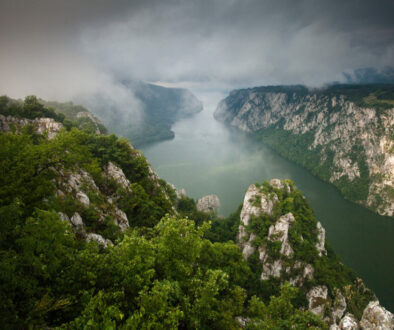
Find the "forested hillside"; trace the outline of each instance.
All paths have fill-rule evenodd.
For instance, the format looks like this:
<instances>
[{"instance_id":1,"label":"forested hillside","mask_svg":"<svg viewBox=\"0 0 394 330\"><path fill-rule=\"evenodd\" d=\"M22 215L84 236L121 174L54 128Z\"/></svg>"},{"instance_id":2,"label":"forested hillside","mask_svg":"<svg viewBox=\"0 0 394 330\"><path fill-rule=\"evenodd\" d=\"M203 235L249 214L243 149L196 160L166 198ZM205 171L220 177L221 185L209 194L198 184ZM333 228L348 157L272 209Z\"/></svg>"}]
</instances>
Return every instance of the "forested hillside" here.
<instances>
[{"instance_id":1,"label":"forested hillside","mask_svg":"<svg viewBox=\"0 0 394 330\"><path fill-rule=\"evenodd\" d=\"M65 119L41 104L33 97L27 97L24 102L16 102L4 97L0 106L1 121L0 144L0 319L2 327L10 329L36 328L99 329L218 329L327 328L331 324L350 321L366 325L376 323L392 326L392 315L377 304L373 294L352 271L342 264L329 247L308 203L292 182L278 180L254 186L253 194L248 190L244 202L233 215L226 219L198 211L194 200L180 194L157 176L142 154L125 139L78 129L76 124L65 124ZM294 219L288 228L289 242L285 242L280 223L290 213ZM267 272L263 267L276 261L281 263L283 272ZM313 267L312 275L305 275L302 281L294 280L307 265ZM261 262L262 246L270 263ZM323 285L324 300L314 292ZM282 248L287 244L291 245L292 253L283 253ZM245 241L255 251L245 255ZM273 206L268 213L267 204Z\"/></svg>"},{"instance_id":2,"label":"forested hillside","mask_svg":"<svg viewBox=\"0 0 394 330\"><path fill-rule=\"evenodd\" d=\"M220 103L215 113L215 118L245 131L254 133L261 141L291 160L302 165L322 179L331 183L339 189L345 198L365 206L382 215L394 216L394 85L378 85L335 85L320 89L308 89L303 86L271 86L232 91L229 96Z\"/></svg>"}]
</instances>

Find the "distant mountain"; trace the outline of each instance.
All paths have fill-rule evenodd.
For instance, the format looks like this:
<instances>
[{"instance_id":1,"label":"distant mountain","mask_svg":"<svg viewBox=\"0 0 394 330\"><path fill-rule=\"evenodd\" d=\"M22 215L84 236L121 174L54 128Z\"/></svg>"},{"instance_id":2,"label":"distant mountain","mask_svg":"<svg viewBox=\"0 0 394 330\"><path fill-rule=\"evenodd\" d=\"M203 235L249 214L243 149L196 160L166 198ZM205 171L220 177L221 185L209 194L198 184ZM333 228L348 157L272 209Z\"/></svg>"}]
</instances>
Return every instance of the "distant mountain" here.
<instances>
[{"instance_id":1,"label":"distant mountain","mask_svg":"<svg viewBox=\"0 0 394 330\"><path fill-rule=\"evenodd\" d=\"M355 84L364 84L377 83L390 84L394 84L394 67L386 67L380 70L370 67L365 68L361 68L356 70L352 73L344 73L346 83Z\"/></svg>"},{"instance_id":2,"label":"distant mountain","mask_svg":"<svg viewBox=\"0 0 394 330\"><path fill-rule=\"evenodd\" d=\"M75 124L79 129L84 130L88 130L97 134L103 134L107 133L107 130L103 123L88 110L80 105L76 105L71 102L66 102L46 101L39 98L39 103L50 109L53 109L56 113L65 115L65 120L68 120Z\"/></svg>"},{"instance_id":3,"label":"distant mountain","mask_svg":"<svg viewBox=\"0 0 394 330\"><path fill-rule=\"evenodd\" d=\"M39 125L38 121L50 118L60 123L68 129L75 127L86 132L100 134L106 134L107 130L104 126L101 121L85 108L79 105L75 105L71 102L60 103L62 102L47 101L40 99L33 95L25 97L25 101L12 99L5 95L0 97L0 108L1 122L8 127L7 121L15 122L22 120L26 125L28 121L34 122Z\"/></svg>"},{"instance_id":4,"label":"distant mountain","mask_svg":"<svg viewBox=\"0 0 394 330\"><path fill-rule=\"evenodd\" d=\"M109 103L107 99L101 99L99 95L97 105L91 109L100 117L110 132L123 136L129 139L133 145L140 147L141 145L168 139L174 138L174 133L171 129L172 125L178 120L202 111L203 107L201 102L188 90L177 88L167 88L142 82L128 81L123 81L122 85L126 86L130 90L130 94L135 96L139 103L135 108L120 108Z\"/></svg>"},{"instance_id":5,"label":"distant mountain","mask_svg":"<svg viewBox=\"0 0 394 330\"><path fill-rule=\"evenodd\" d=\"M270 86L232 91L228 97L221 101L215 113L215 118L228 124L258 135L262 142L268 145L291 160L304 166L317 176L339 188L346 198L369 208L383 215L394 216L394 85L374 85L335 85L322 89L310 90L302 86Z\"/></svg>"}]
</instances>

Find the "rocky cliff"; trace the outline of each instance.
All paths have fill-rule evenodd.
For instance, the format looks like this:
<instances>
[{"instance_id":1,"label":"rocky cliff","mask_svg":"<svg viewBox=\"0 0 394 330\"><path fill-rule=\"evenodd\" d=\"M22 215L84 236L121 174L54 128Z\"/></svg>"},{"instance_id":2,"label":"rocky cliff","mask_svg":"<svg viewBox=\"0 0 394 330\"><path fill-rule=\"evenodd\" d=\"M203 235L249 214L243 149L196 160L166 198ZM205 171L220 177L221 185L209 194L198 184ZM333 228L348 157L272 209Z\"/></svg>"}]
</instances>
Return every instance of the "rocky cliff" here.
<instances>
[{"instance_id":1,"label":"rocky cliff","mask_svg":"<svg viewBox=\"0 0 394 330\"><path fill-rule=\"evenodd\" d=\"M261 185L253 184L247 190L240 215L239 235L237 239L245 258L260 269L260 281L267 284L287 281L294 286L299 287L307 302L307 308L313 313L322 317L332 329L358 329L360 325L364 329L391 329L394 325L393 315L381 306L371 291L367 289L361 280L350 274L346 268L335 256L332 250L326 247L325 231L320 222L316 221L305 199L292 182L288 180L283 181L275 179Z\"/></svg>"},{"instance_id":2,"label":"rocky cliff","mask_svg":"<svg viewBox=\"0 0 394 330\"><path fill-rule=\"evenodd\" d=\"M366 86L334 86L319 90L310 90L301 86L291 86L263 87L232 91L229 96L220 102L215 113L216 119L247 132L255 132L261 137L262 141L292 160L303 165L316 175L338 187L346 198L363 205L383 215L393 216L394 210L394 87L390 85Z\"/></svg>"},{"instance_id":3,"label":"rocky cliff","mask_svg":"<svg viewBox=\"0 0 394 330\"><path fill-rule=\"evenodd\" d=\"M341 263L325 240L325 229L315 218L304 197L291 181L274 180L249 186L242 206L227 219L219 218L214 210L220 205L216 195L208 195L196 202L158 177L143 155L126 140L112 135L96 134L94 130L66 129L62 117L39 104L35 98L27 99L23 105L10 103L8 99L0 98L0 129L0 264L0 322L5 328L83 328L88 325L98 328L202 328L229 329L252 328L327 328L328 324L333 329L389 329L393 327L393 315L381 306L374 295L354 273Z\"/></svg>"}]
</instances>

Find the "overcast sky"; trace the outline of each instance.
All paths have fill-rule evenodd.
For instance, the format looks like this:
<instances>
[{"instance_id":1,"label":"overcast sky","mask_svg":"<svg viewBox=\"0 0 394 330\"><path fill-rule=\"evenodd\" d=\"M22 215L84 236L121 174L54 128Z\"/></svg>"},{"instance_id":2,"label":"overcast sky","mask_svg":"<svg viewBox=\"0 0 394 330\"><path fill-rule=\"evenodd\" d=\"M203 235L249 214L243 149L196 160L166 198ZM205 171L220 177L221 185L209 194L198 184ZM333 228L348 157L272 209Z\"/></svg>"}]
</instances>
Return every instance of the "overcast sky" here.
<instances>
[{"instance_id":1,"label":"overcast sky","mask_svg":"<svg viewBox=\"0 0 394 330\"><path fill-rule=\"evenodd\" d=\"M259 0L175 1L57 0L0 0L0 93L19 98L32 93L48 99L66 100L99 93L115 98L126 104L134 101L129 98L129 93L118 82L123 79L137 79L169 85L189 87L195 90L222 90L268 84L291 84L300 83L315 86L331 81L344 79L342 73L363 67L377 67L392 66L394 62L394 1L329 0L325 1L313 0Z\"/></svg>"}]
</instances>

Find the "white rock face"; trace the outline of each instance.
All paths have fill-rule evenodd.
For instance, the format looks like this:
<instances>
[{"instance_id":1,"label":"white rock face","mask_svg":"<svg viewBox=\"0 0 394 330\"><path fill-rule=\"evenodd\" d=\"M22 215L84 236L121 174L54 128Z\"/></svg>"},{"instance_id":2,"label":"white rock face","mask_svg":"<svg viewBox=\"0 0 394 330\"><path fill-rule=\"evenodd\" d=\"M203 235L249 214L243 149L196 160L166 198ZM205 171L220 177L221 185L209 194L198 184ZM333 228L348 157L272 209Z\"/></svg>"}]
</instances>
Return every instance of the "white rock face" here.
<instances>
[{"instance_id":1,"label":"white rock face","mask_svg":"<svg viewBox=\"0 0 394 330\"><path fill-rule=\"evenodd\" d=\"M288 194L289 193L291 192L290 186L286 183L282 181L279 179L273 179L270 181L270 185L276 188L281 189L285 188Z\"/></svg>"},{"instance_id":2,"label":"white rock face","mask_svg":"<svg viewBox=\"0 0 394 330\"><path fill-rule=\"evenodd\" d=\"M38 118L33 121L34 124L36 128L37 133L42 134L43 134L48 131L48 139L53 139L60 131L63 127L62 123L57 122L53 119L49 118Z\"/></svg>"},{"instance_id":3,"label":"white rock face","mask_svg":"<svg viewBox=\"0 0 394 330\"><path fill-rule=\"evenodd\" d=\"M346 300L345 298L340 291L341 290L336 289L335 292L335 297L331 313L332 319L335 323L339 321L341 319L345 312L347 307Z\"/></svg>"},{"instance_id":4,"label":"white rock face","mask_svg":"<svg viewBox=\"0 0 394 330\"><path fill-rule=\"evenodd\" d=\"M360 328L356 319L352 314L348 313L346 315L341 321L339 325L339 328L342 330L356 330L360 329Z\"/></svg>"},{"instance_id":5,"label":"white rock face","mask_svg":"<svg viewBox=\"0 0 394 330\"><path fill-rule=\"evenodd\" d=\"M323 254L326 255L325 244L325 230L322 226L320 222L317 222L318 237L318 241L316 245L316 250L317 248L320 258Z\"/></svg>"},{"instance_id":6,"label":"white rock face","mask_svg":"<svg viewBox=\"0 0 394 330\"><path fill-rule=\"evenodd\" d=\"M122 187L127 190L130 190L130 182L126 177L122 169L117 166L111 162L109 162L105 168L106 169L104 169L108 177L112 178L114 180Z\"/></svg>"},{"instance_id":7,"label":"white rock face","mask_svg":"<svg viewBox=\"0 0 394 330\"><path fill-rule=\"evenodd\" d=\"M317 315L324 316L324 306L327 301L328 294L328 290L326 286L317 286L315 287L314 287L308 292L306 296L308 301L308 310Z\"/></svg>"},{"instance_id":8,"label":"white rock face","mask_svg":"<svg viewBox=\"0 0 394 330\"><path fill-rule=\"evenodd\" d=\"M99 244L105 247L106 249L109 245L113 245L113 243L111 241L111 240L103 238L101 235L94 233L89 233L88 235L87 233L86 240L87 242L94 241L95 241Z\"/></svg>"},{"instance_id":9,"label":"white rock face","mask_svg":"<svg viewBox=\"0 0 394 330\"><path fill-rule=\"evenodd\" d=\"M367 198L356 202L372 208L382 215L394 216L394 201L392 195L394 187L394 142L392 136L394 129L394 107L377 113L376 109L361 107L339 95L331 97L310 91L303 93L294 92L292 97L282 92L273 92L256 89L232 91L228 97L220 102L214 115L216 119L247 132L252 132L271 127L283 120L283 124L279 124L282 129L296 135L308 133L314 138L307 149L320 153L321 164L327 162L331 169L329 180L334 184L338 184L338 180L345 179L351 183L356 181L360 178L362 165L368 168L371 181ZM353 147L357 147L358 152L365 156L365 162L355 158ZM332 164L329 154L333 154ZM334 106L336 111L331 111Z\"/></svg>"},{"instance_id":10,"label":"white rock face","mask_svg":"<svg viewBox=\"0 0 394 330\"><path fill-rule=\"evenodd\" d=\"M305 264L303 275L304 278L310 280L313 278L314 270L313 266L309 264L307 264L306 266Z\"/></svg>"},{"instance_id":11,"label":"white rock face","mask_svg":"<svg viewBox=\"0 0 394 330\"><path fill-rule=\"evenodd\" d=\"M202 197L202 198L199 199L196 206L198 211L205 212L210 213L208 212L217 211L220 206L220 201L217 195L213 194Z\"/></svg>"},{"instance_id":12,"label":"white rock face","mask_svg":"<svg viewBox=\"0 0 394 330\"><path fill-rule=\"evenodd\" d=\"M279 253L281 257L274 259L268 255L266 246L263 244L258 249L259 257L262 267L261 280L268 280L271 276L277 278L281 277L281 272L290 273L294 270L288 266L285 266L286 260L293 258L294 252L289 240L289 230L291 225L295 220L294 215L290 212L279 217L274 224L269 227L267 235L267 239L271 241L278 241L282 244ZM238 242L246 259L257 249L253 245L256 235L252 232L249 237L246 232L246 228L249 224L253 216L268 215L272 215L275 204L279 201L276 193L265 193L263 189L261 190L254 185L251 185L246 192L242 209L240 215L240 222L238 238ZM313 278L314 270L312 265L296 261L293 268L298 274L289 280L292 285L302 286L304 282ZM274 179L269 182L271 186L278 189L283 189L288 193L292 192L290 186L284 181Z\"/></svg>"},{"instance_id":13,"label":"white rock face","mask_svg":"<svg viewBox=\"0 0 394 330\"><path fill-rule=\"evenodd\" d=\"M281 274L281 272L283 268L283 262L279 259L277 259L270 263L266 262L263 263L263 270L261 276L261 280L267 280L271 277L270 276L277 278L279 278Z\"/></svg>"},{"instance_id":14,"label":"white rock face","mask_svg":"<svg viewBox=\"0 0 394 330\"><path fill-rule=\"evenodd\" d=\"M82 219L83 218L79 215L80 214L76 212L71 218L70 220L72 224L76 227L82 227L84 225Z\"/></svg>"},{"instance_id":15,"label":"white rock face","mask_svg":"<svg viewBox=\"0 0 394 330\"><path fill-rule=\"evenodd\" d=\"M20 132L23 127L29 124L33 126L36 133L41 134L48 133L48 138L53 139L60 131L63 127L63 125L51 118L36 118L36 119L16 118L18 117L0 115L0 131L7 132L11 132L11 126L16 128L16 132Z\"/></svg>"},{"instance_id":16,"label":"white rock face","mask_svg":"<svg viewBox=\"0 0 394 330\"><path fill-rule=\"evenodd\" d=\"M115 221L118 227L123 231L129 228L129 224L127 216L123 211L117 208L115 210Z\"/></svg>"},{"instance_id":17,"label":"white rock face","mask_svg":"<svg viewBox=\"0 0 394 330\"><path fill-rule=\"evenodd\" d=\"M381 306L378 301L373 301L368 304L363 313L362 318L360 322L362 329L374 329L379 330L394 329L394 315Z\"/></svg>"},{"instance_id":18,"label":"white rock face","mask_svg":"<svg viewBox=\"0 0 394 330\"><path fill-rule=\"evenodd\" d=\"M84 192L80 191L76 194L76 198L86 207L88 207L90 204L90 202L89 198Z\"/></svg>"},{"instance_id":19,"label":"white rock face","mask_svg":"<svg viewBox=\"0 0 394 330\"><path fill-rule=\"evenodd\" d=\"M66 185L66 190L67 192L71 192L75 191L77 193L81 191L84 184L85 184L91 189L95 191L99 190L90 174L85 171L79 168L78 172L68 174L68 179Z\"/></svg>"},{"instance_id":20,"label":"white rock face","mask_svg":"<svg viewBox=\"0 0 394 330\"><path fill-rule=\"evenodd\" d=\"M255 249L252 245L252 240L253 242L255 236L251 235L248 241L244 243L244 241L247 236L245 229L248 225L252 216L258 216L262 214L267 214L271 216L274 204L279 200L276 195L269 199L265 195L264 193L260 193L258 188L253 184L249 186L244 198L243 207L240 214L240 218L241 222L239 228L238 241L243 251L244 256L247 258L253 253ZM260 198L260 203L257 205L255 205L255 197Z\"/></svg>"},{"instance_id":21,"label":"white rock face","mask_svg":"<svg viewBox=\"0 0 394 330\"><path fill-rule=\"evenodd\" d=\"M292 255L294 251L293 250L288 240L288 234L289 228L291 223L295 221L294 217L292 213L288 213L285 215L281 216L275 224L270 226L268 236L270 240L274 239L271 237L276 237L275 241L280 241L282 244L281 248L280 253L288 257Z\"/></svg>"},{"instance_id":22,"label":"white rock face","mask_svg":"<svg viewBox=\"0 0 394 330\"><path fill-rule=\"evenodd\" d=\"M280 253L285 256L289 257L293 254L293 250L288 240L288 233L290 224L295 221L294 217L292 213L288 213L285 215L281 216L275 224L270 226L268 235L268 239L272 241L279 241L282 243ZM281 270L283 269L283 262L280 258L270 262L265 248L262 246L259 250L259 258L262 263L263 267L263 271L261 275L261 279L264 280L269 279L270 275L274 277L279 278L281 274Z\"/></svg>"}]
</instances>

